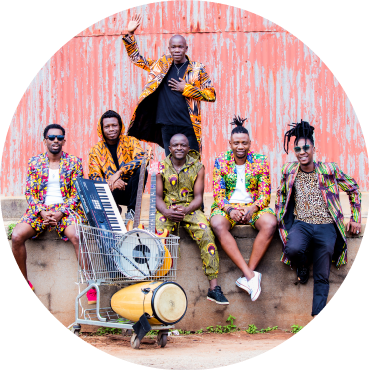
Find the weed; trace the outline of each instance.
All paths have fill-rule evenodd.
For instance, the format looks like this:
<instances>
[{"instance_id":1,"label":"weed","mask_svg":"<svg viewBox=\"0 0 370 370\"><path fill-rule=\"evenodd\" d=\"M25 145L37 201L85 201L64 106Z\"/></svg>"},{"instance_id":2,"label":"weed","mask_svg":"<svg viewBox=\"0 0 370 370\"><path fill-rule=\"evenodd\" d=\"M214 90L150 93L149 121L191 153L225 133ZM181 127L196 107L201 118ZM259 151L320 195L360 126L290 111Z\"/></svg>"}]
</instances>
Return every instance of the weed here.
<instances>
[{"instance_id":1,"label":"weed","mask_svg":"<svg viewBox=\"0 0 370 370\"><path fill-rule=\"evenodd\" d=\"M198 330L194 333L198 334L202 334L203 333L203 329L199 329L201 330Z\"/></svg>"},{"instance_id":2,"label":"weed","mask_svg":"<svg viewBox=\"0 0 370 370\"><path fill-rule=\"evenodd\" d=\"M122 334L122 329L115 328L103 327L99 327L96 333L96 335L101 336L109 334Z\"/></svg>"},{"instance_id":3,"label":"weed","mask_svg":"<svg viewBox=\"0 0 370 370\"><path fill-rule=\"evenodd\" d=\"M178 330L179 334L186 335L192 334L191 333L191 331L185 331L180 329Z\"/></svg>"},{"instance_id":4,"label":"weed","mask_svg":"<svg viewBox=\"0 0 370 370\"><path fill-rule=\"evenodd\" d=\"M292 325L291 328L292 330L290 331L294 334L298 333L303 327L298 325Z\"/></svg>"},{"instance_id":5,"label":"weed","mask_svg":"<svg viewBox=\"0 0 370 370\"><path fill-rule=\"evenodd\" d=\"M253 334L258 333L258 329L257 328L254 324L251 324L247 327L249 328L245 331L249 334Z\"/></svg>"},{"instance_id":6,"label":"weed","mask_svg":"<svg viewBox=\"0 0 370 370\"><path fill-rule=\"evenodd\" d=\"M278 328L278 326L271 327L263 328L260 330L258 330L256 326L252 324L251 324L246 331L249 334L266 333L275 330L279 329Z\"/></svg>"},{"instance_id":7,"label":"weed","mask_svg":"<svg viewBox=\"0 0 370 370\"><path fill-rule=\"evenodd\" d=\"M8 240L11 240L12 236L12 234L13 230L16 225L16 223L13 223L8 226L7 236Z\"/></svg>"}]
</instances>

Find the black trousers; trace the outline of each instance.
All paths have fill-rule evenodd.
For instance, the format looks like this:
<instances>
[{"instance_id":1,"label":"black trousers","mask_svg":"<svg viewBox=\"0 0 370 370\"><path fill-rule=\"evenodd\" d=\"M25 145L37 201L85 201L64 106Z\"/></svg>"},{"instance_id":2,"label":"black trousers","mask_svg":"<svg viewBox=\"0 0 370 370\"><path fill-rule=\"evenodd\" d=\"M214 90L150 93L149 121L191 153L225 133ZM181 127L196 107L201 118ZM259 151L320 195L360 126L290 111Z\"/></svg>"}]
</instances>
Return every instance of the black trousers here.
<instances>
[{"instance_id":1,"label":"black trousers","mask_svg":"<svg viewBox=\"0 0 370 370\"><path fill-rule=\"evenodd\" d=\"M131 210L135 210L136 201L137 197L137 191L139 182L140 172L140 166L134 172L127 182L125 190L121 190L117 189L113 190L113 197L117 205L123 205L127 206L127 213ZM144 190L146 184L148 173L146 169L144 181Z\"/></svg>"},{"instance_id":2,"label":"black trousers","mask_svg":"<svg viewBox=\"0 0 370 370\"><path fill-rule=\"evenodd\" d=\"M336 230L334 224L323 224L319 225L306 223L295 219L292 227L289 231L287 243L285 251L289 259L297 265L307 264L307 254L312 251L313 265L314 291L313 293L312 316L316 315L325 307L329 291L329 279L331 263L337 236Z\"/></svg>"},{"instance_id":3,"label":"black trousers","mask_svg":"<svg viewBox=\"0 0 370 370\"><path fill-rule=\"evenodd\" d=\"M188 138L189 142L190 149L195 149L193 150L199 151L199 147L198 142L195 135L193 127L191 126L166 125L162 125L161 129L165 152L165 153L167 157L170 153L169 149L170 139L171 139L173 135L180 133L184 135Z\"/></svg>"}]
</instances>

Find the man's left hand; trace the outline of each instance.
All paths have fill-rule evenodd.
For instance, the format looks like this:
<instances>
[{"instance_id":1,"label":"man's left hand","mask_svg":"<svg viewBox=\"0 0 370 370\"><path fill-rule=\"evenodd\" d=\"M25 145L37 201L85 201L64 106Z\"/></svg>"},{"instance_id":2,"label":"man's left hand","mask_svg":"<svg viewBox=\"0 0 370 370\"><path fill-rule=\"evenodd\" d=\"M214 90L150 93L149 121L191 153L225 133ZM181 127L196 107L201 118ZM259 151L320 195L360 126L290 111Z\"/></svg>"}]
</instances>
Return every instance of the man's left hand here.
<instances>
[{"instance_id":1,"label":"man's left hand","mask_svg":"<svg viewBox=\"0 0 370 370\"><path fill-rule=\"evenodd\" d=\"M361 232L361 224L353 221L351 221L346 224L346 229L347 233L349 231L354 234L357 235Z\"/></svg>"},{"instance_id":2,"label":"man's left hand","mask_svg":"<svg viewBox=\"0 0 370 370\"><path fill-rule=\"evenodd\" d=\"M258 211L258 207L254 205L250 205L252 206L244 207L239 209L243 214L243 216L241 222L241 223L245 224L249 223L254 213Z\"/></svg>"},{"instance_id":3,"label":"man's left hand","mask_svg":"<svg viewBox=\"0 0 370 370\"><path fill-rule=\"evenodd\" d=\"M176 79L170 78L172 79L168 81L168 85L170 86L171 90L182 92L183 92L185 87L186 81L181 78L178 79L181 81L174 80Z\"/></svg>"}]
</instances>

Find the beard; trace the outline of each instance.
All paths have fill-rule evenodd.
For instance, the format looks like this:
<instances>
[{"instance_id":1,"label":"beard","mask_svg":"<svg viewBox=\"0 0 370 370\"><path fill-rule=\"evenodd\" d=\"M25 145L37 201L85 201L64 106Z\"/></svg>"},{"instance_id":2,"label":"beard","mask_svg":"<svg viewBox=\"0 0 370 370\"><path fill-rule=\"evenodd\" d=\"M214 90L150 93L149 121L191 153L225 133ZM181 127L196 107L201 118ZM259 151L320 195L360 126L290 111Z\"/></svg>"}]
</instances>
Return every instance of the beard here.
<instances>
[{"instance_id":1,"label":"beard","mask_svg":"<svg viewBox=\"0 0 370 370\"><path fill-rule=\"evenodd\" d=\"M62 148L60 145L58 148L54 148L50 147L49 150L52 154L56 154L61 153L59 152L63 149Z\"/></svg>"}]
</instances>

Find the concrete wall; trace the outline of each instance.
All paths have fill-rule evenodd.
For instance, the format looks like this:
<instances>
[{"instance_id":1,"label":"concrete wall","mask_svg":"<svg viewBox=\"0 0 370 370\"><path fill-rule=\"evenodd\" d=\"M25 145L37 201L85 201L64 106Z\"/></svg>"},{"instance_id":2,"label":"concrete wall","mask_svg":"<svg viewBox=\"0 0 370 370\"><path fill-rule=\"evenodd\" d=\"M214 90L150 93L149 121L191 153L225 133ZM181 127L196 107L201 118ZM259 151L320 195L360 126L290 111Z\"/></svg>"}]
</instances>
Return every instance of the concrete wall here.
<instances>
[{"instance_id":1,"label":"concrete wall","mask_svg":"<svg viewBox=\"0 0 370 370\"><path fill-rule=\"evenodd\" d=\"M252 323L259 328L277 325L282 328L290 328L292 324L305 325L310 321L313 285L312 277L306 285L296 285L296 273L279 261L282 245L277 234L258 269L262 274L262 293L256 302L251 302L249 295L234 285L240 273L220 248L220 268L219 283L230 302L229 306L222 307L206 300L208 282L203 273L198 247L182 228L179 233L181 238L180 247L181 257L178 262L177 281L186 291L188 298L188 310L183 320L175 327L188 330L196 330L212 325L225 325L229 313L236 318L235 324L243 329ZM31 240L26 242L28 275L34 286L36 295L55 317L67 326L74 322L74 302L79 287L74 283L77 279L77 261L72 243L60 241L55 231L45 233L37 240ZM349 239L348 265L338 270L332 266L330 281L330 299L338 289L346 276L355 258L362 239L362 233L360 237ZM233 234L244 257L248 260L256 233L250 226L238 226L233 229ZM104 287L102 307L108 306L110 296L116 291L116 287ZM87 302L83 299L83 305L88 309Z\"/></svg>"}]
</instances>

